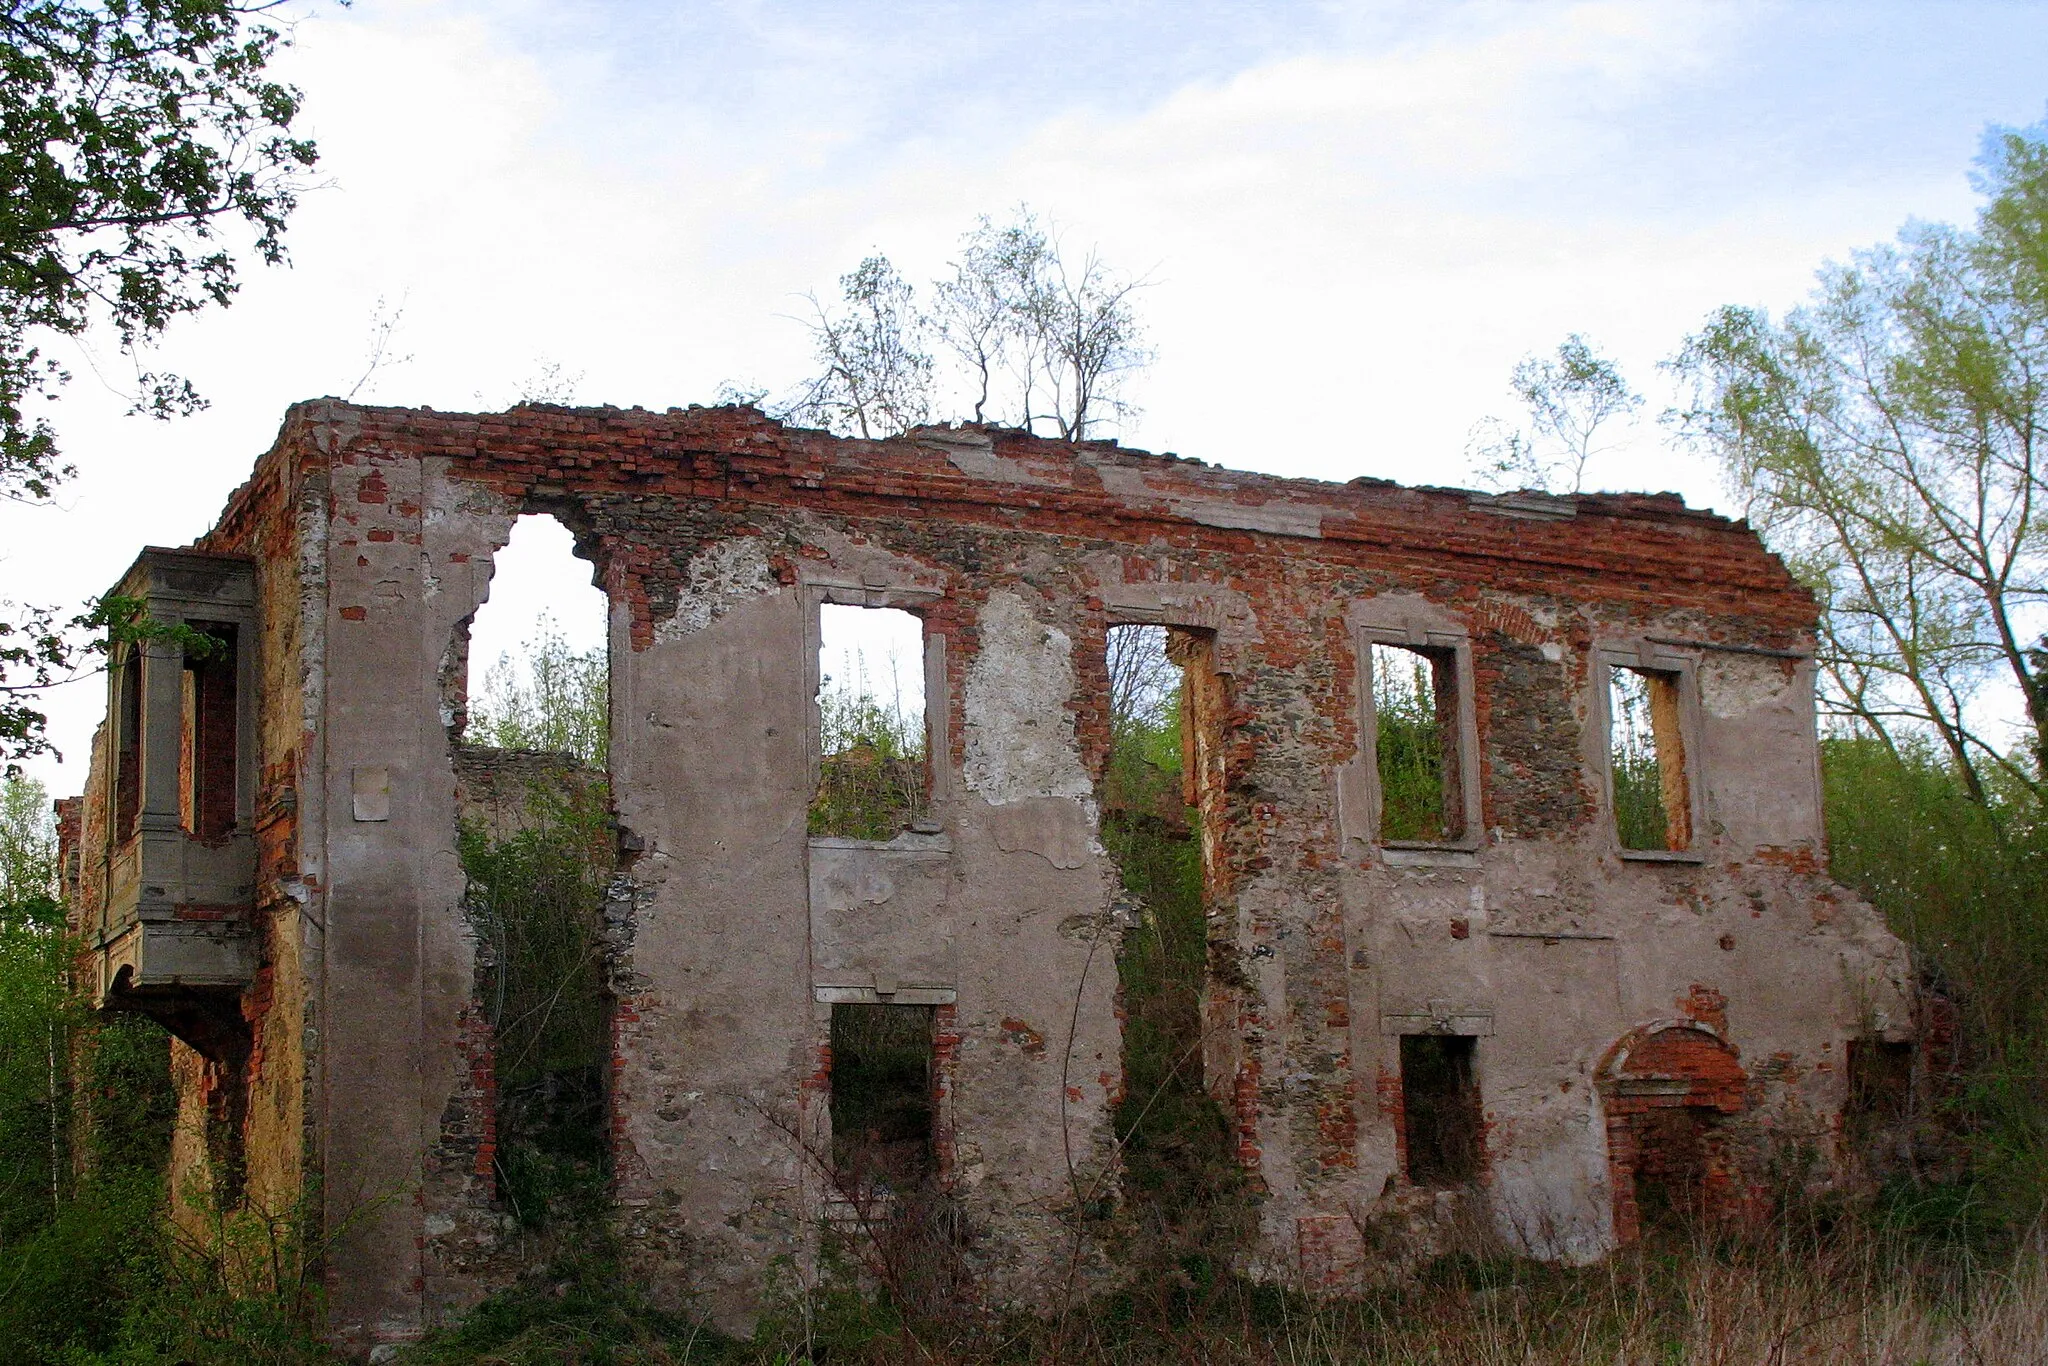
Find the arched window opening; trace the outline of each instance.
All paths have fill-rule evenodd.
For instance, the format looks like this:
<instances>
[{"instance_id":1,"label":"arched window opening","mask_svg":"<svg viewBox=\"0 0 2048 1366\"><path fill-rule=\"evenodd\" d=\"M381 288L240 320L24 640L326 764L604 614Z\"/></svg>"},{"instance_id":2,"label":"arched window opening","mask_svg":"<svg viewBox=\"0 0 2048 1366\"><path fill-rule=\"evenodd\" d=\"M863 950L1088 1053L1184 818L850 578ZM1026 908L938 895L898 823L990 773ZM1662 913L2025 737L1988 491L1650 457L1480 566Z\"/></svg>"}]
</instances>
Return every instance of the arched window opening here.
<instances>
[{"instance_id":1,"label":"arched window opening","mask_svg":"<svg viewBox=\"0 0 2048 1366\"><path fill-rule=\"evenodd\" d=\"M603 769L608 755L608 608L605 594L592 583L592 566L575 557L571 532L551 515L521 516L505 549L495 557L489 599L476 613L468 635L471 682L465 744L504 749L564 753L589 768ZM474 686L477 665L483 665L481 687Z\"/></svg>"},{"instance_id":2,"label":"arched window opening","mask_svg":"<svg viewBox=\"0 0 2048 1366\"><path fill-rule=\"evenodd\" d=\"M611 1002L602 907L617 864L606 782L609 724L607 601L587 562L574 557L571 533L551 516L522 516L494 563L489 597L451 653L451 671L465 680L451 707L467 917L476 941L476 1009L488 1026L492 1085L470 1099L478 1112L459 1126L465 1140L480 1147L489 1133L496 1194L505 1212L526 1227L544 1227L602 1197L610 1181L609 1096ZM481 671L481 686L470 690L467 677Z\"/></svg>"}]
</instances>

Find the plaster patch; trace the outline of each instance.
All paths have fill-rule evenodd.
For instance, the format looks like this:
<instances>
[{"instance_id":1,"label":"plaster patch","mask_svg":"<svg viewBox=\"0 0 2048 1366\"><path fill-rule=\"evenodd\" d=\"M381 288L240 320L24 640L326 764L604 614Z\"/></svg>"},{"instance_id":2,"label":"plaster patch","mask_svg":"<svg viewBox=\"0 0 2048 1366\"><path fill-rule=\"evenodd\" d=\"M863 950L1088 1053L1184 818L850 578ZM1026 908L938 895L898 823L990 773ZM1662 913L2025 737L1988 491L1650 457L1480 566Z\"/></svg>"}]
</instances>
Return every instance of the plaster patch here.
<instances>
[{"instance_id":1,"label":"plaster patch","mask_svg":"<svg viewBox=\"0 0 2048 1366\"><path fill-rule=\"evenodd\" d=\"M1700 701L1713 716L1726 719L1779 703L1792 684L1779 661L1725 656L1704 662L1699 671Z\"/></svg>"},{"instance_id":2,"label":"plaster patch","mask_svg":"<svg viewBox=\"0 0 2048 1366\"><path fill-rule=\"evenodd\" d=\"M1007 853L1026 851L1042 857L1055 868L1066 870L1079 869L1095 849L1093 812L1082 804L1068 801L1025 801L992 808L989 825L999 849Z\"/></svg>"},{"instance_id":3,"label":"plaster patch","mask_svg":"<svg viewBox=\"0 0 2048 1366\"><path fill-rule=\"evenodd\" d=\"M773 596L781 590L759 537L743 537L716 543L691 559L684 574L686 580L673 615L656 628L656 642L668 642L704 629L747 596Z\"/></svg>"},{"instance_id":4,"label":"plaster patch","mask_svg":"<svg viewBox=\"0 0 2048 1366\"><path fill-rule=\"evenodd\" d=\"M1105 489L1128 507L1138 509L1162 503L1177 515L1205 525L1321 539L1323 509L1277 497L1258 503L1238 502L1222 496L1205 496L1154 487L1139 469L1115 465L1101 465L1098 471Z\"/></svg>"},{"instance_id":5,"label":"plaster patch","mask_svg":"<svg viewBox=\"0 0 2048 1366\"><path fill-rule=\"evenodd\" d=\"M1033 798L1058 797L1089 800L1094 789L1080 758L1070 701L1075 689L1071 640L1065 633L1037 619L1019 595L999 590L990 595L979 616L981 647L970 668L964 691L966 719L964 776L967 787L996 807Z\"/></svg>"}]
</instances>

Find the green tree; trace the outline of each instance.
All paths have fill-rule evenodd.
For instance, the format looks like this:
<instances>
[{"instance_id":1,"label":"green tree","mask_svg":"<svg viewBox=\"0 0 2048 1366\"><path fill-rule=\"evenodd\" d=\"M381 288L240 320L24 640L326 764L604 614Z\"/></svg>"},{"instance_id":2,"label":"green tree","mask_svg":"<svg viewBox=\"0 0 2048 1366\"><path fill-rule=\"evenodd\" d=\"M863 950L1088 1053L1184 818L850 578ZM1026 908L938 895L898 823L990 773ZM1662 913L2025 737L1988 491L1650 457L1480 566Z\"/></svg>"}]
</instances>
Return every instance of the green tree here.
<instances>
[{"instance_id":1,"label":"green tree","mask_svg":"<svg viewBox=\"0 0 2048 1366\"><path fill-rule=\"evenodd\" d=\"M892 436L947 412L1082 441L1106 423L1126 421L1138 412L1122 392L1127 380L1151 361L1134 301L1145 281L1120 274L1092 249L1076 257L1064 253L1056 231L1022 206L1006 224L984 217L962 238L951 276L934 284L929 312L920 304L916 290L884 255L877 253L841 279L841 303L830 309L813 297L810 327L821 372L772 410L783 419L862 437ZM727 386L726 397L755 402L763 396ZM935 349L950 362L950 369L937 364Z\"/></svg>"},{"instance_id":2,"label":"green tree","mask_svg":"<svg viewBox=\"0 0 2048 1366\"><path fill-rule=\"evenodd\" d=\"M1808 301L1778 321L1754 308L1724 307L1688 340L1672 366L1691 387L1682 430L1720 459L1753 521L1820 597L1822 652L1829 710L1893 746L1908 731L1935 736L1974 801L1985 802L1994 771L2041 794L2041 760L2048 755L2048 695L2035 646L2048 600L2042 497L2048 469L2048 125L1988 134L1975 183L1985 198L1974 232L1939 223L1910 223L1895 240L1823 269ZM2031 741L2015 754L1973 705L1986 684L1999 676L2015 685Z\"/></svg>"},{"instance_id":3,"label":"green tree","mask_svg":"<svg viewBox=\"0 0 2048 1366\"><path fill-rule=\"evenodd\" d=\"M110 329L124 355L136 359L177 317L229 303L238 287L238 254L225 235L243 232L249 250L268 265L283 261L282 231L316 157L313 142L290 135L301 96L267 76L267 66L283 38L265 18L278 4L207 0L11 0L0 13L0 499L42 503L67 475L50 419L31 410L52 401L69 377L47 350L52 341ZM0 604L0 758L44 751L43 716L30 704L35 685L72 667L74 652L58 613ZM132 410L164 418L192 411L203 402L189 380L142 369L138 360Z\"/></svg>"},{"instance_id":4,"label":"green tree","mask_svg":"<svg viewBox=\"0 0 2048 1366\"><path fill-rule=\"evenodd\" d=\"M565 752L594 767L604 767L608 750L608 652L603 648L580 652L573 649L553 619L543 616L521 670L506 653L486 672L484 688L474 700L466 736L471 743L508 748Z\"/></svg>"},{"instance_id":5,"label":"green tree","mask_svg":"<svg viewBox=\"0 0 2048 1366\"><path fill-rule=\"evenodd\" d=\"M1486 487L1577 493L1583 488L1587 464L1605 448L1599 442L1600 433L1611 421L1630 419L1641 407L1644 399L1629 386L1615 363L1599 354L1579 333L1572 333L1559 344L1554 359L1527 355L1511 373L1511 389L1528 410L1529 422L1525 429L1489 417L1476 426L1467 446L1475 481Z\"/></svg>"},{"instance_id":6,"label":"green tree","mask_svg":"<svg viewBox=\"0 0 2048 1366\"><path fill-rule=\"evenodd\" d=\"M855 270L841 278L842 306L831 310L810 296L814 317L810 324L817 359L824 369L780 410L788 420L865 438L892 436L930 419L932 360L926 348L925 323L917 308L914 289L885 257L878 254L864 259Z\"/></svg>"}]
</instances>

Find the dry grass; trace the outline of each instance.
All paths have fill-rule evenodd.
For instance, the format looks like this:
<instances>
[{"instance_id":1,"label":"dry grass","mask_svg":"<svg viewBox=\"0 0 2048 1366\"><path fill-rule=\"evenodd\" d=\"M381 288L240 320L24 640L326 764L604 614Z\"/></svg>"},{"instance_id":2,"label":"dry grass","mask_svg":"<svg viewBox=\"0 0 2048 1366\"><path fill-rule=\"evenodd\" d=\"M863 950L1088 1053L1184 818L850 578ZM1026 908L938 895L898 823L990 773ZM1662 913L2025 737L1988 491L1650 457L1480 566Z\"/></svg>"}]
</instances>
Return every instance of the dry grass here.
<instances>
[{"instance_id":1,"label":"dry grass","mask_svg":"<svg viewBox=\"0 0 2048 1366\"><path fill-rule=\"evenodd\" d=\"M1570 1269L1471 1253L1439 1259L1418 1280L1361 1298L1313 1299L1224 1277L1203 1287L1196 1276L1159 1279L1054 1315L1012 1320L1002 1327L969 1308L945 1321L905 1322L871 1300L854 1313L846 1300L800 1339L724 1345L722 1359L767 1362L1083 1363L1122 1366L1164 1362L1257 1366L1381 1363L1391 1366L1790 1366L1914 1366L1949 1362L1985 1366L2048 1362L2048 1276L2039 1239L1989 1262L1951 1245L1934 1250L1853 1223L1824 1231L1697 1238L1636 1249L1594 1267Z\"/></svg>"}]
</instances>

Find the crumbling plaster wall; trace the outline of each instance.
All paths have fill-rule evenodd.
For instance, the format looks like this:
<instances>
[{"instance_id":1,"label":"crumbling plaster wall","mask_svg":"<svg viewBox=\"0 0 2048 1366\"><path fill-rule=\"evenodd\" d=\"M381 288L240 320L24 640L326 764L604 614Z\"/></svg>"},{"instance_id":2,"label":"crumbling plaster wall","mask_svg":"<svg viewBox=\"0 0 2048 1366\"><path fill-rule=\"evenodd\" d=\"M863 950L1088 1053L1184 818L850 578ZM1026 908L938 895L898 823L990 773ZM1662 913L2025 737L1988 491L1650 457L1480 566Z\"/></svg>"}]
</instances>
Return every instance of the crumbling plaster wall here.
<instances>
[{"instance_id":1,"label":"crumbling plaster wall","mask_svg":"<svg viewBox=\"0 0 2048 1366\"><path fill-rule=\"evenodd\" d=\"M615 1106L624 1223L641 1257L732 1325L751 1319L771 1259L796 1251L803 1276L813 1231L828 1202L830 999L941 1001L941 1161L977 1232L976 1264L996 1293L1021 1296L1044 1281L1068 1242L1061 1220L1081 1190L1106 1181L1107 1116L1118 1074L1113 945L1105 922L1111 875L1093 838L1092 786L1077 749L1071 712L1071 626L1051 619L1042 593L993 590L967 628L959 581L895 527L848 528L804 515L762 515L745 536L704 543L686 562L677 608L644 651L615 640L614 796L622 825L645 842L621 999ZM906 834L884 847L807 835L806 812L815 777L816 608L826 598L908 607L924 614L936 751L931 835ZM979 644L963 686L961 742L950 743L949 663L969 629Z\"/></svg>"},{"instance_id":2,"label":"crumbling plaster wall","mask_svg":"<svg viewBox=\"0 0 2048 1366\"><path fill-rule=\"evenodd\" d=\"M461 923L445 673L519 511L557 511L574 529L612 602L613 792L628 864L612 906L617 1041L613 1100L620 1222L639 1268L737 1326L755 1310L772 1256L804 1275L826 1192L829 988L941 990L942 1171L969 1211L980 1268L998 1291L1022 1298L1071 1252L1074 1208L1113 1188L1107 1121L1119 1085L1110 867L1095 839L1092 780L1108 748L1103 632L1128 621L1181 626L1203 639L1201 766L1213 943L1204 1064L1262 1200L1253 1270L1341 1286L1362 1272L1356 1229L1403 1200L1397 1034L1422 1022L1476 1034L1487 1131L1481 1200L1497 1227L1549 1256L1592 1257L1615 1239L1598 1067L1620 1037L1659 1021L1699 1020L1729 1039L1749 1073L1745 1142L1828 1138L1844 1095L1842 1039L1906 1028L1904 955L1869 910L1824 877L1808 664L1813 605L1746 529L1658 497L1526 498L1269 479L1116 450L965 429L872 444L786 430L748 410L521 410L479 417L321 403L298 406L266 462L296 514L296 584L266 607L304 623L278 681L305 722L265 789L301 774L296 900L305 921L296 983L330 1227L335 1323L356 1344L407 1336L474 1299L490 1279L488 1048L469 1006L474 961ZM804 827L814 773L815 610L823 600L904 606L925 619L937 828L884 849L814 846ZM1360 700L1361 625L1397 619L1459 641L1469 667L1480 819L1466 848L1379 848ZM1599 651L1655 640L1696 678L1692 766L1701 818L1696 860L1623 859L1605 813Z\"/></svg>"},{"instance_id":3,"label":"crumbling plaster wall","mask_svg":"<svg viewBox=\"0 0 2048 1366\"><path fill-rule=\"evenodd\" d=\"M460 909L464 883L456 847L457 809L451 738L443 712L443 660L487 594L492 555L508 541L519 505L475 482L451 480L448 460L364 449L346 421L307 433L327 457L321 636L325 644L317 722L325 869L321 1121L326 1221L340 1243L330 1258L330 1313L341 1340L359 1345L409 1336L466 1308L490 1288L483 1274L500 1231L493 1200L488 1034L474 1000L475 945Z\"/></svg>"}]
</instances>

